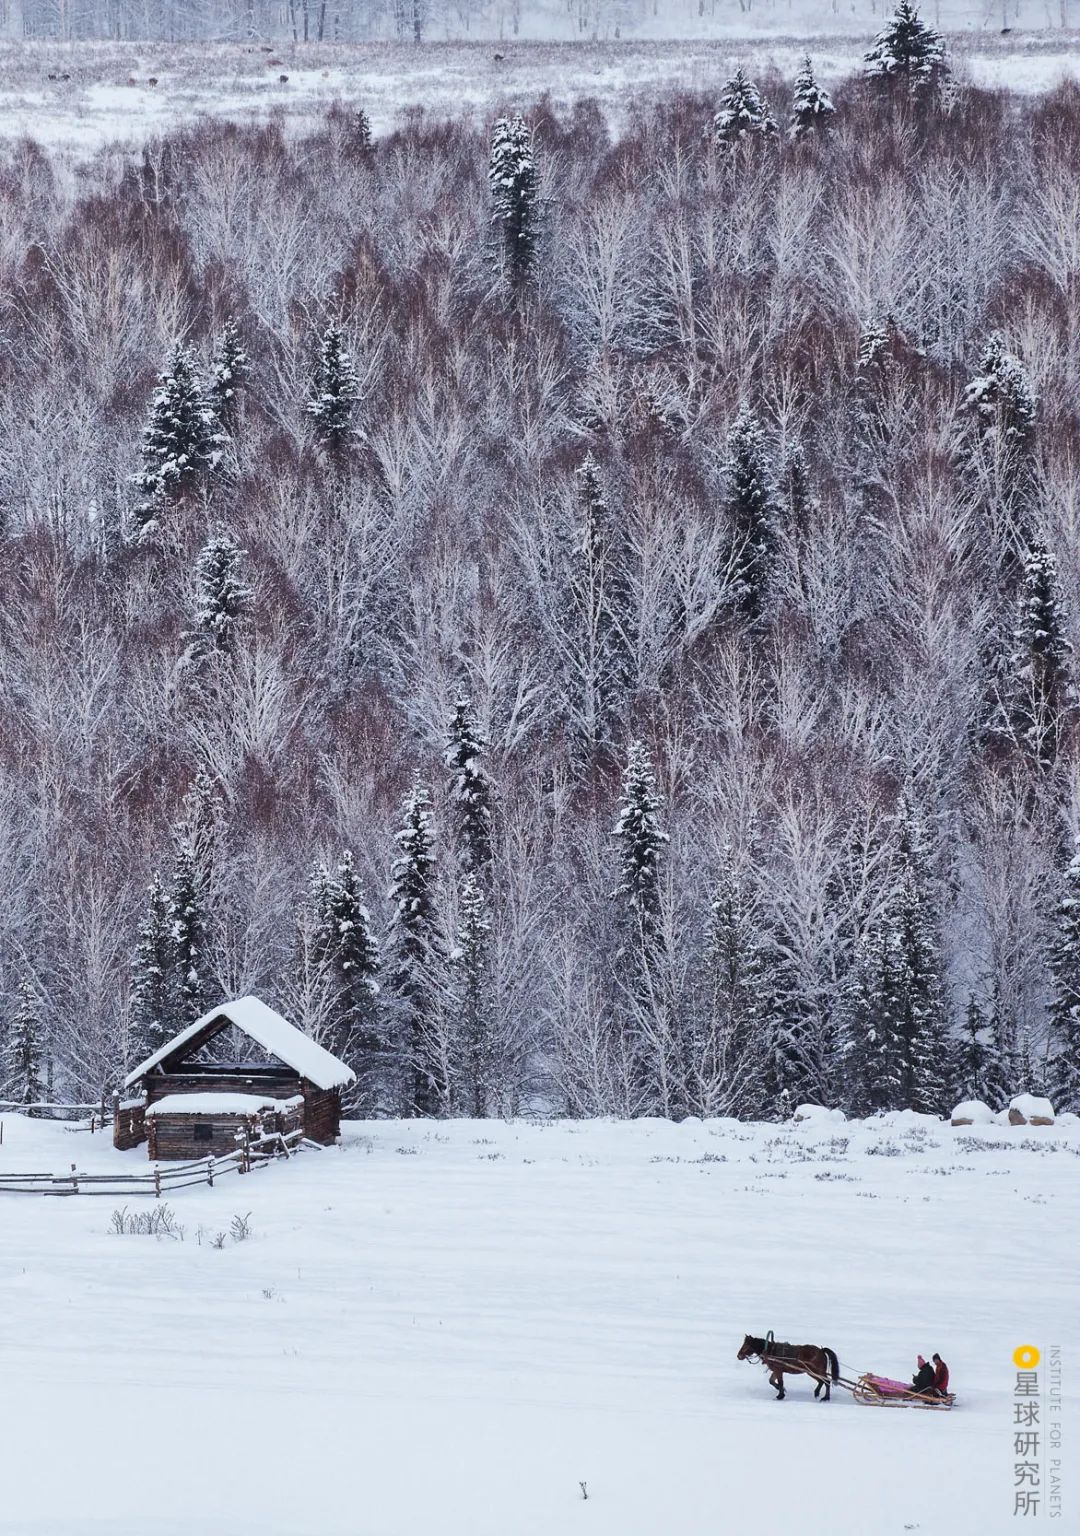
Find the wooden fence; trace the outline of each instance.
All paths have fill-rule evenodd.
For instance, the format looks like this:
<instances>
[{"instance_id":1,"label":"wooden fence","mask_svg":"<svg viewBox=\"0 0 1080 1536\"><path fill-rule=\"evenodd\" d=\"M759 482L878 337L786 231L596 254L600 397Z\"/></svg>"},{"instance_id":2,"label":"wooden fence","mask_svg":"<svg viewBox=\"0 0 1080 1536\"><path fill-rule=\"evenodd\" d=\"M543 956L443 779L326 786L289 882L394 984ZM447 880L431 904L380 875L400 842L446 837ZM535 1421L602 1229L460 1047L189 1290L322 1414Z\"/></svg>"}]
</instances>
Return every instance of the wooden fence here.
<instances>
[{"instance_id":1,"label":"wooden fence","mask_svg":"<svg viewBox=\"0 0 1080 1536\"><path fill-rule=\"evenodd\" d=\"M265 1134L221 1157L209 1157L191 1162L158 1166L144 1174L126 1173L104 1175L80 1173L74 1163L68 1174L36 1173L18 1174L0 1170L0 1193L22 1193L50 1196L95 1195L133 1196L144 1195L160 1200L163 1195L198 1185L214 1185L215 1179L231 1172L245 1174L280 1157L294 1155L303 1143L303 1132Z\"/></svg>"}]
</instances>

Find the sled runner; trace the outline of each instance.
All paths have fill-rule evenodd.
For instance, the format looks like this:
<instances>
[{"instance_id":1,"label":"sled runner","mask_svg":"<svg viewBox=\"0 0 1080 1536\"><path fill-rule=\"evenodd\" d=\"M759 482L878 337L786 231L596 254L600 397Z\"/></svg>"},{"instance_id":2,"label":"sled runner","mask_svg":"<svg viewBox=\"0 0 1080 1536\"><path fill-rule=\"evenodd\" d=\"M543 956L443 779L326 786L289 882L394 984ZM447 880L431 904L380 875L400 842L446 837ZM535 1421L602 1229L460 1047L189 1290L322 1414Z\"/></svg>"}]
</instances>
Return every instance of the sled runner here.
<instances>
[{"instance_id":1,"label":"sled runner","mask_svg":"<svg viewBox=\"0 0 1080 1536\"><path fill-rule=\"evenodd\" d=\"M950 1410L955 1400L955 1394L949 1393L940 1396L935 1394L915 1392L910 1385L870 1373L864 1373L851 1389L853 1397L860 1403L878 1406L903 1406L941 1410Z\"/></svg>"}]
</instances>

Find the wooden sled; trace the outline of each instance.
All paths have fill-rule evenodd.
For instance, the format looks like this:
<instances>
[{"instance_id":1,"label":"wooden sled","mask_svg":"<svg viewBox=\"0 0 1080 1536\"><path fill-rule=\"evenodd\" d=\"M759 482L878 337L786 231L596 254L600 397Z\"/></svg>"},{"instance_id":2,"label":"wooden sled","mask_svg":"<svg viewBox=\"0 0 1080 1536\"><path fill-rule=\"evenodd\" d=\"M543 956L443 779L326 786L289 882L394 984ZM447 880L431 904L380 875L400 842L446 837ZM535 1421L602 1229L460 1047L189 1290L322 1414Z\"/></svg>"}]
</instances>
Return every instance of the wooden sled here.
<instances>
[{"instance_id":1,"label":"wooden sled","mask_svg":"<svg viewBox=\"0 0 1080 1536\"><path fill-rule=\"evenodd\" d=\"M918 1393L903 1384L867 1372L859 1378L851 1392L855 1400L861 1403L877 1406L899 1406L937 1410L950 1410L955 1401L955 1394L949 1393L942 1396Z\"/></svg>"}]
</instances>

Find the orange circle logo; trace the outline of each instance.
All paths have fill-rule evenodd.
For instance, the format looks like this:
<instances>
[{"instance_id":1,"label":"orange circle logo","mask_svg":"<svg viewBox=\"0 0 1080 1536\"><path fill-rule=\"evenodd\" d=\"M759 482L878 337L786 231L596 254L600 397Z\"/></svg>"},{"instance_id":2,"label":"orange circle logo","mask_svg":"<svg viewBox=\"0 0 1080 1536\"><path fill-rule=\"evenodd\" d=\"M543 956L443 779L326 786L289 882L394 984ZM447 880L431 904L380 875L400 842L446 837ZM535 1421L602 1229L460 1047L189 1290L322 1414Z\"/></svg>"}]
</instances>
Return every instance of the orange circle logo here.
<instances>
[{"instance_id":1,"label":"orange circle logo","mask_svg":"<svg viewBox=\"0 0 1080 1536\"><path fill-rule=\"evenodd\" d=\"M1039 1349L1031 1345L1024 1345L1016 1348L1012 1356L1014 1363L1019 1369L1032 1370L1038 1366L1041 1356Z\"/></svg>"}]
</instances>

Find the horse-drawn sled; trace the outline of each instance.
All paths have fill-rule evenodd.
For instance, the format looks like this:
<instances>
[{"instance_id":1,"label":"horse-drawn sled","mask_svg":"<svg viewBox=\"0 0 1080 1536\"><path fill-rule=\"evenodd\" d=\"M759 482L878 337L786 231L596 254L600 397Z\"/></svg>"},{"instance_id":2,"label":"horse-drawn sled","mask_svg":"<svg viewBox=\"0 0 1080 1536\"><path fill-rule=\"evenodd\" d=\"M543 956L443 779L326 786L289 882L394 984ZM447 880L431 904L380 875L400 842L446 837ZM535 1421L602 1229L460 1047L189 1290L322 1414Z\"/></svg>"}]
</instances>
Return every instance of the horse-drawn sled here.
<instances>
[{"instance_id":1,"label":"horse-drawn sled","mask_svg":"<svg viewBox=\"0 0 1080 1536\"><path fill-rule=\"evenodd\" d=\"M856 1378L843 1375L835 1352L824 1346L777 1343L771 1331L763 1338L746 1335L736 1358L761 1362L769 1373L769 1382L776 1389L778 1401L786 1396L783 1380L785 1374L805 1374L816 1382L815 1399L825 1389L824 1401L830 1400L832 1384L851 1393L856 1402L866 1405L907 1407L947 1410L955 1403L955 1393L916 1392L911 1385L871 1373L864 1373Z\"/></svg>"}]
</instances>

